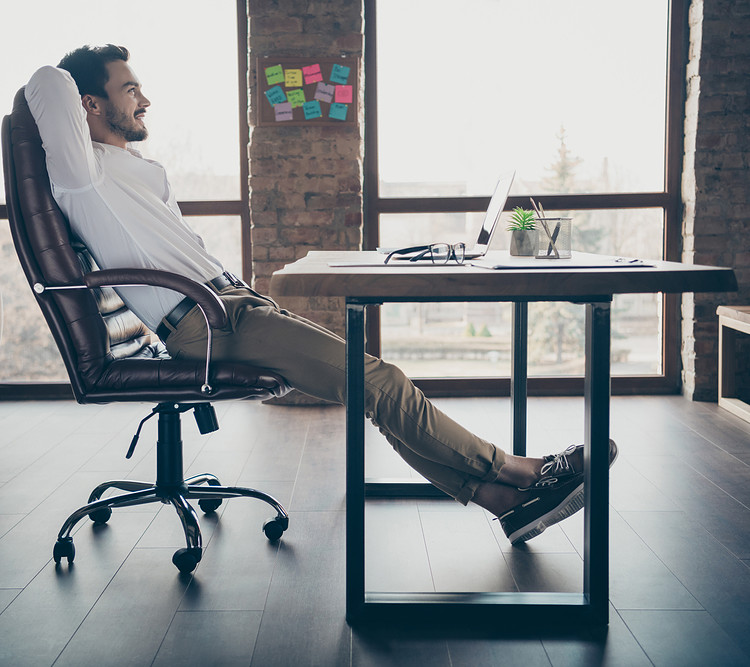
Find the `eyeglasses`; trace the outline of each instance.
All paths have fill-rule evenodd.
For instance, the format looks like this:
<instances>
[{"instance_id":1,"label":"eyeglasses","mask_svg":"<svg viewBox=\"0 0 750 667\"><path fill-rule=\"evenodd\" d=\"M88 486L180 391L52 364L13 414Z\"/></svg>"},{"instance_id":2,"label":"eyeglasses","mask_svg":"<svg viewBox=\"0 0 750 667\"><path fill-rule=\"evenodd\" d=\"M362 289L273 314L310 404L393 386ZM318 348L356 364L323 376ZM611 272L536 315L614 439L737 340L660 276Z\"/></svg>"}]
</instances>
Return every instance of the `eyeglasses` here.
<instances>
[{"instance_id":1,"label":"eyeglasses","mask_svg":"<svg viewBox=\"0 0 750 667\"><path fill-rule=\"evenodd\" d=\"M384 263L387 264L393 256L402 255L408 255L412 253L417 253L409 258L408 256L408 261L413 262L429 258L433 264L445 264L452 259L459 265L463 264L465 259L465 243L452 244L442 243L435 243L435 244L406 247L392 251L386 258Z\"/></svg>"}]
</instances>

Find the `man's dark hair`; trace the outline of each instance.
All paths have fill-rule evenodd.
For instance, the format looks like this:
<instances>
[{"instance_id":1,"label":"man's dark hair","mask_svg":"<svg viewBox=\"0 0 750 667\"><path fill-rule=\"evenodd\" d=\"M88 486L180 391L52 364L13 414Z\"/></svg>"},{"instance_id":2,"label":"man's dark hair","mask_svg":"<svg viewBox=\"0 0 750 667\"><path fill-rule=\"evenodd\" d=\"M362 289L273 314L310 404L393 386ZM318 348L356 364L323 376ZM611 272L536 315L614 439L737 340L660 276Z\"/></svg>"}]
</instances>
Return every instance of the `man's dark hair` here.
<instances>
[{"instance_id":1,"label":"man's dark hair","mask_svg":"<svg viewBox=\"0 0 750 667\"><path fill-rule=\"evenodd\" d=\"M125 47L108 44L104 46L93 47L86 45L68 53L64 56L58 65L59 68L67 70L72 76L76 83L81 96L89 94L107 99L108 97L104 87L109 78L108 72L106 67L107 63L118 60L127 61L129 57L129 52Z\"/></svg>"}]
</instances>

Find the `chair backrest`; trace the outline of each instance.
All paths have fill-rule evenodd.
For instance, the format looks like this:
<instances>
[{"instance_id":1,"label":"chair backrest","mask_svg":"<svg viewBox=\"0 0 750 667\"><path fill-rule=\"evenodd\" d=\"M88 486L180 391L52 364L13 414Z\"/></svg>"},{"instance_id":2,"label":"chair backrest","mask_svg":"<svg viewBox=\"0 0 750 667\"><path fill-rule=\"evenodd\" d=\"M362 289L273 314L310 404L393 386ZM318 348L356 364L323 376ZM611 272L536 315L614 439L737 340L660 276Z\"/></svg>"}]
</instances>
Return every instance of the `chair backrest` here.
<instances>
[{"instance_id":1,"label":"chair backrest","mask_svg":"<svg viewBox=\"0 0 750 667\"><path fill-rule=\"evenodd\" d=\"M52 196L41 139L21 88L15 98L12 113L4 119L2 133L4 169L10 226L15 247L29 285L83 285L83 273L97 268L91 256L82 244L74 245L68 222ZM142 322L127 308L113 289L98 290L65 290L37 295L37 300L63 358L76 398L82 398L100 379L105 368L112 360L131 356L151 350L151 334Z\"/></svg>"},{"instance_id":2,"label":"chair backrest","mask_svg":"<svg viewBox=\"0 0 750 667\"><path fill-rule=\"evenodd\" d=\"M49 290L35 296L64 361L75 397L80 402L192 400L206 400L201 388L205 379L205 361L171 360L160 342L152 343L152 333L125 305L112 288ZM29 109L22 88L16 95L11 114L2 120L2 151L9 221L15 248L29 285L83 285L83 274L98 268L88 251L72 237L68 222L53 197L46 167L46 158L37 126ZM249 398L264 399L282 395L290 389L284 379L270 372L244 364L213 362L211 398Z\"/></svg>"}]
</instances>

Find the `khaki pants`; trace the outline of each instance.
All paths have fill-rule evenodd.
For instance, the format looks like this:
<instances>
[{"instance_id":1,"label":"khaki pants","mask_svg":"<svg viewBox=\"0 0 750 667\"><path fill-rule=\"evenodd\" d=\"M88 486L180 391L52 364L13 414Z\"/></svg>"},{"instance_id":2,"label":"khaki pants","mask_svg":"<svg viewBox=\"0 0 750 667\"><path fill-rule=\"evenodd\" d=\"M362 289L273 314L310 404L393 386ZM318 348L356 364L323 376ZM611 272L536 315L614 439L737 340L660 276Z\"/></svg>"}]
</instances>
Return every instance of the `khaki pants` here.
<instances>
[{"instance_id":1,"label":"khaki pants","mask_svg":"<svg viewBox=\"0 0 750 667\"><path fill-rule=\"evenodd\" d=\"M471 500L480 482L494 482L505 459L503 451L468 431L436 408L398 367L366 354L365 363L365 407L367 415L406 462L436 486L465 505ZM213 331L212 359L244 361L273 371L284 377L291 386L309 395L337 403L345 403L345 341L328 330L278 307L273 301L245 288L228 287L219 292L227 311L229 323L226 329ZM206 324L197 306L185 316L175 329L167 324L172 332L165 343L173 358L205 359Z\"/></svg>"}]
</instances>

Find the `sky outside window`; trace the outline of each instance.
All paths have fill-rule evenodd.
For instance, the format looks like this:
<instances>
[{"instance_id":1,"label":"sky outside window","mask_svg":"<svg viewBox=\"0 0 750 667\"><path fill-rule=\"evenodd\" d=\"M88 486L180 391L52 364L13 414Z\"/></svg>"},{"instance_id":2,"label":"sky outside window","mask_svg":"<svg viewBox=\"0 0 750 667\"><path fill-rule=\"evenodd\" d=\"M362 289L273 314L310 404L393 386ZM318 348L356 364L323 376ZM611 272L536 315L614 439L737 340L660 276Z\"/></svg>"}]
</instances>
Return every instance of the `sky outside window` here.
<instances>
[{"instance_id":1,"label":"sky outside window","mask_svg":"<svg viewBox=\"0 0 750 667\"><path fill-rule=\"evenodd\" d=\"M498 174L512 167L518 171L513 192L547 192L548 166L556 160L563 129L568 150L581 161L576 170L576 191L662 191L664 180L665 108L668 0L633 0L626 3L605 0L470 0L460 5L432 0L377 0L379 164L382 196L426 195L422 183L440 184L440 196L489 195Z\"/></svg>"}]
</instances>

